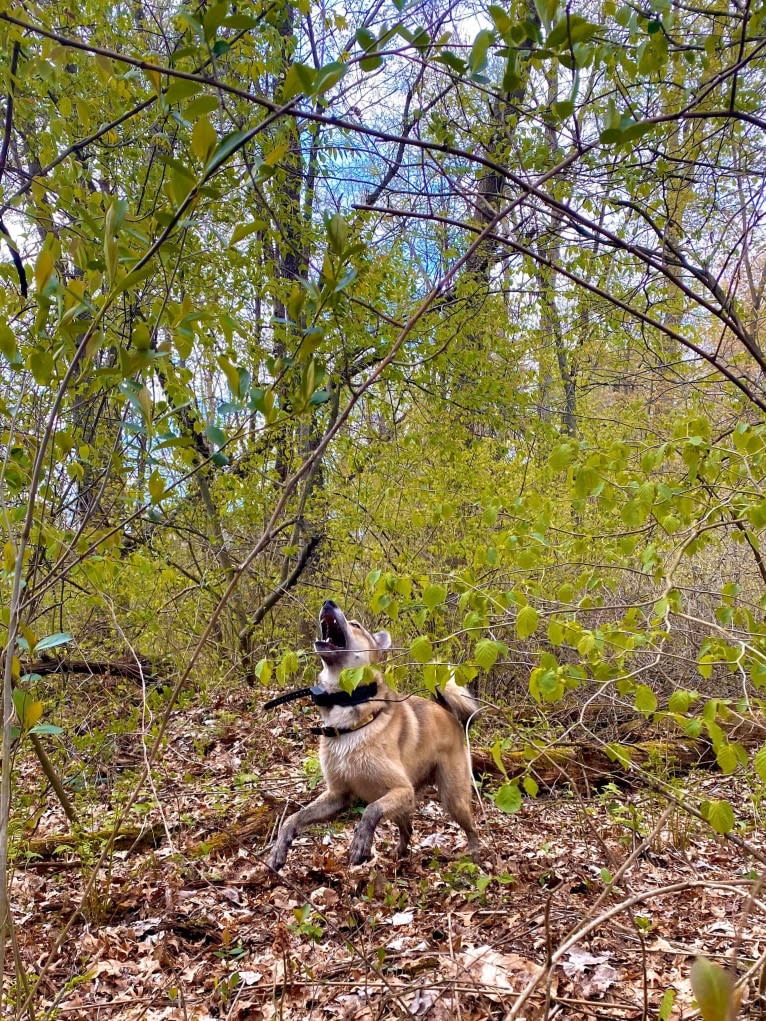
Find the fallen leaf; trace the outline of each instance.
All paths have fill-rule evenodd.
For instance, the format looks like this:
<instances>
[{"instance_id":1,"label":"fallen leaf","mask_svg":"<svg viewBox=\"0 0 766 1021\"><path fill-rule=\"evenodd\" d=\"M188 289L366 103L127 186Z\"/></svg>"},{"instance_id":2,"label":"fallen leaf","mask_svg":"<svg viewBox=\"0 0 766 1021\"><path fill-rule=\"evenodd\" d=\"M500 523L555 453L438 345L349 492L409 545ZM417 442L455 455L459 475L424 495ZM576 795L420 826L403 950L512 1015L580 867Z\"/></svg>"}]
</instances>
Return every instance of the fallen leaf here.
<instances>
[{"instance_id":1,"label":"fallen leaf","mask_svg":"<svg viewBox=\"0 0 766 1021\"><path fill-rule=\"evenodd\" d=\"M567 960L562 965L565 974L569 977L573 977L584 972L586 968L602 964L608 960L608 955L604 954L598 955L594 955L575 946L568 954Z\"/></svg>"},{"instance_id":2,"label":"fallen leaf","mask_svg":"<svg viewBox=\"0 0 766 1021\"><path fill-rule=\"evenodd\" d=\"M394 926L402 926L412 924L414 917L414 913L411 911L404 911L402 912L398 912L393 915L391 919L391 924Z\"/></svg>"}]
</instances>

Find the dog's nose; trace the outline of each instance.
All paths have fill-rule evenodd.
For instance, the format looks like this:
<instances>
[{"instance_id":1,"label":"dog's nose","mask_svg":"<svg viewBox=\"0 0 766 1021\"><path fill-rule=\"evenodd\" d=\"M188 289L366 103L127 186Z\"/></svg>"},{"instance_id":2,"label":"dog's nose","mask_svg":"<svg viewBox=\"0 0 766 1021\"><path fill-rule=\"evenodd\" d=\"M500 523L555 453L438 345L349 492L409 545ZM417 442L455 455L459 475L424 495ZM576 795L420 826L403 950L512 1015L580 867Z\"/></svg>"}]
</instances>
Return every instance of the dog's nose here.
<instances>
[{"instance_id":1,"label":"dog's nose","mask_svg":"<svg viewBox=\"0 0 766 1021\"><path fill-rule=\"evenodd\" d=\"M323 609L337 609L337 605L334 601L330 600L326 600L323 605Z\"/></svg>"}]
</instances>

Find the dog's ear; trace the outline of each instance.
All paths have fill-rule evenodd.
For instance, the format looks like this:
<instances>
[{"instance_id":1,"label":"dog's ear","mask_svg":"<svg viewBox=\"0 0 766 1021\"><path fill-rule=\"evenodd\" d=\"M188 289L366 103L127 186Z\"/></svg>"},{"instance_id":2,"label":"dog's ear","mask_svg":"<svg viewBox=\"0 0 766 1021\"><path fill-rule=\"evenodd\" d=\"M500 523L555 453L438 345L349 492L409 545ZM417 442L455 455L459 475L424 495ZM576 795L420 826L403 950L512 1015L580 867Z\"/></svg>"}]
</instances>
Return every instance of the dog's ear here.
<instances>
[{"instance_id":1,"label":"dog's ear","mask_svg":"<svg viewBox=\"0 0 766 1021\"><path fill-rule=\"evenodd\" d=\"M386 630L381 631L377 632L373 635L373 640L380 651L385 651L391 648L392 644L391 634Z\"/></svg>"}]
</instances>

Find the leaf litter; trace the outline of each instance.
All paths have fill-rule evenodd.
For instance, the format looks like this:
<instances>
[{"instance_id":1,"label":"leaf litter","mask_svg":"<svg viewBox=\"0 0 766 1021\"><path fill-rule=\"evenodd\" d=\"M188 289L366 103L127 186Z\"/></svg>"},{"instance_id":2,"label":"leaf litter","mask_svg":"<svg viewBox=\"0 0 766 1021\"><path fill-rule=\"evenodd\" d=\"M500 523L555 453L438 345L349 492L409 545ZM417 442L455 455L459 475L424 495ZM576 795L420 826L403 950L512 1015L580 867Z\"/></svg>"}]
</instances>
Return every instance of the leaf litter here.
<instances>
[{"instance_id":1,"label":"leaf litter","mask_svg":"<svg viewBox=\"0 0 766 1021\"><path fill-rule=\"evenodd\" d=\"M418 807L410 859L395 861L396 834L390 825L380 826L373 862L350 868L346 858L355 816L301 836L279 876L264 864L268 845L281 816L314 797L317 777L301 732L287 713L262 734L233 694L214 716L189 713L176 721L164 756L152 778L160 803L142 803L143 823L162 822L170 840L113 854L88 897L82 895L96 851L86 843L46 859L25 859L23 838L19 841L11 893L19 953L30 983L46 966L66 922L72 923L34 994L38 1016L161 1021L165 1019L389 1019L411 1016L433 1021L552 1017L625 1019L655 1017L672 992L672 1017L688 1016L694 1004L688 975L696 956L736 964L741 974L766 951L766 908L753 881L759 864L694 819L677 817L647 847L640 844L666 806L646 790L624 791L585 799L565 791L524 801L516 816L503 815L486 795L478 812L485 854L481 869L463 856L463 835L432 801ZM694 798L725 797L753 813L752 801L734 778L701 773ZM93 792L92 818L102 825L130 775L127 769ZM37 823L37 835L68 832L63 816L49 799ZM556 950L596 912L605 917L549 966ZM33 762L21 763L21 788L40 788ZM760 832L752 827L746 838L757 853L766 853ZM642 891L647 895L619 914L608 910ZM751 990L740 1010L758 1010L757 991ZM618 808L632 803L631 828ZM619 869L619 883L606 888Z\"/></svg>"}]
</instances>

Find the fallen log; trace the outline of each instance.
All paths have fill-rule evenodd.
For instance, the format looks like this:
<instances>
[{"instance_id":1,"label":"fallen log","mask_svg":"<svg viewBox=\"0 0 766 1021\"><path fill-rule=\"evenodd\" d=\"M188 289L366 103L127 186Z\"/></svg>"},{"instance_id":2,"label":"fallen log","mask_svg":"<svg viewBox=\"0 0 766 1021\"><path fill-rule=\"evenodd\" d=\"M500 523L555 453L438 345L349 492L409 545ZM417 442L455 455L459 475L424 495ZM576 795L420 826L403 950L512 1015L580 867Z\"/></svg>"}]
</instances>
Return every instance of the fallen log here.
<instances>
[{"instance_id":1,"label":"fallen log","mask_svg":"<svg viewBox=\"0 0 766 1021\"><path fill-rule=\"evenodd\" d=\"M59 673L65 673L87 675L107 675L120 676L153 684L162 682L159 665L143 658L127 660L102 661L84 660L76 660L65 658L45 657L33 663L24 665L24 673L44 676Z\"/></svg>"},{"instance_id":2,"label":"fallen log","mask_svg":"<svg viewBox=\"0 0 766 1021\"><path fill-rule=\"evenodd\" d=\"M203 839L187 846L186 851L192 857L203 857L213 853L229 852L242 846L251 847L258 841L264 841L271 833L285 806L285 802L269 799L265 803L254 806L238 817L223 829L212 832Z\"/></svg>"},{"instance_id":3,"label":"fallen log","mask_svg":"<svg viewBox=\"0 0 766 1021\"><path fill-rule=\"evenodd\" d=\"M205 857L211 854L225 852L266 839L286 806L285 800L263 795L262 803L250 807L233 819L227 816L224 822L219 812L210 812L207 818L201 817L197 824L209 827L209 833L204 838L185 844L185 850L191 857ZM33 860L57 858L79 849L88 849L91 855L94 846L99 849L107 841L113 838L113 850L137 851L159 846L166 837L166 827L160 822L135 826L122 826L114 837L111 827L90 831L80 830L64 834L56 833L33 837L21 844L24 854ZM171 832L176 833L187 825L178 822L168 824Z\"/></svg>"},{"instance_id":4,"label":"fallen log","mask_svg":"<svg viewBox=\"0 0 766 1021\"><path fill-rule=\"evenodd\" d=\"M161 823L121 828L115 836L111 827L93 831L80 831L63 834L50 834L29 839L24 845L24 852L31 856L45 859L65 854L69 852L87 848L91 855L94 845L98 848L113 837L113 850L139 850L150 846L158 847L164 837L164 829Z\"/></svg>"},{"instance_id":5,"label":"fallen log","mask_svg":"<svg viewBox=\"0 0 766 1021\"><path fill-rule=\"evenodd\" d=\"M605 783L625 781L629 777L635 779L643 769L667 775L679 775L696 768L710 769L716 766L716 753L710 741L704 738L684 737L664 737L627 744L571 743L536 747L530 744L522 750L495 752L487 748L472 748L473 773L505 777L510 780L526 774L532 775L539 785L546 787L568 785L586 794L593 788L602 787ZM759 745L763 742L763 733L759 728L737 739L745 747Z\"/></svg>"}]
</instances>

